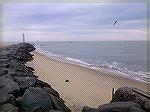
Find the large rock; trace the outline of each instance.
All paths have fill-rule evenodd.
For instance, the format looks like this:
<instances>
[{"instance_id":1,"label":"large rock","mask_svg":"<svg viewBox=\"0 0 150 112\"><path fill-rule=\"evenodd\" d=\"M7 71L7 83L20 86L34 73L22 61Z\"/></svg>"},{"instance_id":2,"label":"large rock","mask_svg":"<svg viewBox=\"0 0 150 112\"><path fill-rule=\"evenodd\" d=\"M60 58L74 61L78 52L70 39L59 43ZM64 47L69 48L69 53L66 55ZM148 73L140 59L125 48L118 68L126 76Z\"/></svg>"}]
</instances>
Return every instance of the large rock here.
<instances>
[{"instance_id":1,"label":"large rock","mask_svg":"<svg viewBox=\"0 0 150 112\"><path fill-rule=\"evenodd\" d=\"M82 111L83 112L129 112L129 110L133 107L139 108L140 109L141 108L139 104L135 103L128 101L130 102L117 102L109 103L102 105L101 105L97 108L92 108L85 106Z\"/></svg>"},{"instance_id":2,"label":"large rock","mask_svg":"<svg viewBox=\"0 0 150 112\"><path fill-rule=\"evenodd\" d=\"M30 74L29 73L31 74L33 72L33 68L32 70L31 68L26 66L26 65L22 63L17 60L11 60L9 63L10 69L11 67L14 71L19 72L26 73Z\"/></svg>"},{"instance_id":3,"label":"large rock","mask_svg":"<svg viewBox=\"0 0 150 112\"><path fill-rule=\"evenodd\" d=\"M102 105L101 105L97 108L102 111L110 111L123 112L121 111L125 112L128 112L132 106L133 107L141 108L141 106L139 104L131 102L131 101L128 102L115 102Z\"/></svg>"},{"instance_id":4,"label":"large rock","mask_svg":"<svg viewBox=\"0 0 150 112\"><path fill-rule=\"evenodd\" d=\"M9 48L8 48L11 52L10 59L16 59L23 62L31 61L33 59L31 54L29 52L36 50L34 49L36 48L32 45L27 43L19 43L21 44L17 44L9 46Z\"/></svg>"},{"instance_id":5,"label":"large rock","mask_svg":"<svg viewBox=\"0 0 150 112\"><path fill-rule=\"evenodd\" d=\"M60 110L64 112L70 112L69 108L63 103L65 102L63 102L56 97L42 90L42 88L36 87L31 87L27 89L26 90L23 96L23 97L18 100L18 104L19 104L23 112L24 111L28 111L35 110L39 109L38 110L43 112L44 111L48 111L53 109L54 110Z\"/></svg>"},{"instance_id":6,"label":"large rock","mask_svg":"<svg viewBox=\"0 0 150 112\"><path fill-rule=\"evenodd\" d=\"M7 63L0 63L0 68L9 68L9 64Z\"/></svg>"},{"instance_id":7,"label":"large rock","mask_svg":"<svg viewBox=\"0 0 150 112\"><path fill-rule=\"evenodd\" d=\"M149 112L150 112L150 99L146 101L144 105L144 109Z\"/></svg>"},{"instance_id":8,"label":"large rock","mask_svg":"<svg viewBox=\"0 0 150 112\"><path fill-rule=\"evenodd\" d=\"M0 112L19 112L17 107L14 106L14 105L7 103L9 104L5 104L1 106L0 107Z\"/></svg>"},{"instance_id":9,"label":"large rock","mask_svg":"<svg viewBox=\"0 0 150 112\"><path fill-rule=\"evenodd\" d=\"M27 111L38 109L36 108L41 108L43 112L44 111L47 111L51 109L53 109L51 98L49 94L45 92L40 88L37 88L31 87L27 89L26 90L22 98L21 97L19 101L18 102L18 103L20 106L22 111L29 112Z\"/></svg>"},{"instance_id":10,"label":"large rock","mask_svg":"<svg viewBox=\"0 0 150 112\"><path fill-rule=\"evenodd\" d=\"M1 56L0 61L0 63L4 63L2 64L7 63L10 61L8 58L2 58Z\"/></svg>"},{"instance_id":11,"label":"large rock","mask_svg":"<svg viewBox=\"0 0 150 112\"><path fill-rule=\"evenodd\" d=\"M30 52L35 50L35 47L32 45L28 43L20 43L18 44L14 44L10 46L8 47L10 48L6 48L10 51L19 51L24 52L22 51Z\"/></svg>"},{"instance_id":12,"label":"large rock","mask_svg":"<svg viewBox=\"0 0 150 112\"><path fill-rule=\"evenodd\" d=\"M15 75L14 79L17 83L18 81L18 83L20 87L20 88L24 89L25 88L31 87L35 85L37 80L35 77L16 77Z\"/></svg>"},{"instance_id":13,"label":"large rock","mask_svg":"<svg viewBox=\"0 0 150 112\"><path fill-rule=\"evenodd\" d=\"M6 104L6 103L10 103L14 105L15 105L15 97L13 95L9 94L0 94L0 106Z\"/></svg>"},{"instance_id":14,"label":"large rock","mask_svg":"<svg viewBox=\"0 0 150 112\"><path fill-rule=\"evenodd\" d=\"M50 111L47 112L62 112L64 111L54 110L50 110Z\"/></svg>"},{"instance_id":15,"label":"large rock","mask_svg":"<svg viewBox=\"0 0 150 112\"><path fill-rule=\"evenodd\" d=\"M10 56L10 51L8 49L2 48L4 49L0 49L3 51L0 51L0 59L8 59L9 54ZM6 46L6 48L7 48L7 47Z\"/></svg>"},{"instance_id":16,"label":"large rock","mask_svg":"<svg viewBox=\"0 0 150 112\"><path fill-rule=\"evenodd\" d=\"M71 110L65 105L63 101L52 95L50 95L51 97L51 99L54 111L55 110L59 110L65 112L71 112Z\"/></svg>"},{"instance_id":17,"label":"large rock","mask_svg":"<svg viewBox=\"0 0 150 112\"><path fill-rule=\"evenodd\" d=\"M8 73L8 70L6 69L0 69L0 76L2 76Z\"/></svg>"},{"instance_id":18,"label":"large rock","mask_svg":"<svg viewBox=\"0 0 150 112\"><path fill-rule=\"evenodd\" d=\"M8 78L0 77L0 86L1 90L0 88L0 93L14 93L12 94L18 93L18 92L20 89L18 83L15 82Z\"/></svg>"},{"instance_id":19,"label":"large rock","mask_svg":"<svg viewBox=\"0 0 150 112\"><path fill-rule=\"evenodd\" d=\"M139 104L139 106L140 104L142 108L143 107L145 103L147 98L144 97L137 93L138 92L133 91L133 88L126 87L122 87L117 90L116 91L114 95L113 94L111 102L115 102L126 101L131 101Z\"/></svg>"},{"instance_id":20,"label":"large rock","mask_svg":"<svg viewBox=\"0 0 150 112\"><path fill-rule=\"evenodd\" d=\"M145 112L145 111L139 108L135 107L130 107L132 108L128 111L131 112Z\"/></svg>"},{"instance_id":21,"label":"large rock","mask_svg":"<svg viewBox=\"0 0 150 112\"><path fill-rule=\"evenodd\" d=\"M1 76L5 78L9 78L10 80L14 81L14 80L13 76L12 76L8 74L3 75L5 76Z\"/></svg>"},{"instance_id":22,"label":"large rock","mask_svg":"<svg viewBox=\"0 0 150 112\"><path fill-rule=\"evenodd\" d=\"M59 93L55 90L52 88L47 87L43 87L43 89L44 91L50 93L48 94L53 94L51 95L58 97L56 98L60 98Z\"/></svg>"},{"instance_id":23,"label":"large rock","mask_svg":"<svg viewBox=\"0 0 150 112\"><path fill-rule=\"evenodd\" d=\"M24 51L30 52L35 50L35 47L32 45L28 43L22 43L18 44L19 48L23 50Z\"/></svg>"},{"instance_id":24,"label":"large rock","mask_svg":"<svg viewBox=\"0 0 150 112\"><path fill-rule=\"evenodd\" d=\"M27 77L27 76L31 77L35 77L33 73L32 74L30 73L25 73L13 71L11 72L10 72L7 74L11 76L15 77L13 76L22 77Z\"/></svg>"},{"instance_id":25,"label":"large rock","mask_svg":"<svg viewBox=\"0 0 150 112\"><path fill-rule=\"evenodd\" d=\"M96 108L91 108L87 106L84 106L82 110L82 112L103 112L105 111L101 111ZM110 111L106 111L104 112L108 112Z\"/></svg>"},{"instance_id":26,"label":"large rock","mask_svg":"<svg viewBox=\"0 0 150 112\"><path fill-rule=\"evenodd\" d=\"M23 62L24 61L25 62L33 60L33 56L32 58L33 55L27 52L15 52L12 56L13 58L17 58L18 60Z\"/></svg>"},{"instance_id":27,"label":"large rock","mask_svg":"<svg viewBox=\"0 0 150 112\"><path fill-rule=\"evenodd\" d=\"M38 86L42 87L40 88L47 87L51 88L51 86L47 83L37 79L37 86Z\"/></svg>"}]
</instances>

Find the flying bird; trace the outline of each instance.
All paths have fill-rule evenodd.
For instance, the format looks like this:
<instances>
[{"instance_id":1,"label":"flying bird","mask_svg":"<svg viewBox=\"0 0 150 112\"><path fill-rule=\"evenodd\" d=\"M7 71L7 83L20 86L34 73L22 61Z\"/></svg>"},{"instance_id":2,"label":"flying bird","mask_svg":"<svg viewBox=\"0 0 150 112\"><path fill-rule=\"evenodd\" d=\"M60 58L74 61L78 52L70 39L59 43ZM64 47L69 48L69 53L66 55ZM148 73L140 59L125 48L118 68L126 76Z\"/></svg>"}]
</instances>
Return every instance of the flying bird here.
<instances>
[{"instance_id":1,"label":"flying bird","mask_svg":"<svg viewBox=\"0 0 150 112\"><path fill-rule=\"evenodd\" d=\"M117 24L118 23L120 23L116 20L113 24L113 26Z\"/></svg>"}]
</instances>

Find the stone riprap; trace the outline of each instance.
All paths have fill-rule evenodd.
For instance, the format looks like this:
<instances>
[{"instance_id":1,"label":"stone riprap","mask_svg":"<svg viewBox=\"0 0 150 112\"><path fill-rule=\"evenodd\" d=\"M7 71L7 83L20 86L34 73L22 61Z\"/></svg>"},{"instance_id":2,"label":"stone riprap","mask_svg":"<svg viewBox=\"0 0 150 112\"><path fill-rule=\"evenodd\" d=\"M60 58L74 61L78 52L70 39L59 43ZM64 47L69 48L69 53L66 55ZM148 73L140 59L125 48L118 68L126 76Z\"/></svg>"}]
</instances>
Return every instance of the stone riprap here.
<instances>
[{"instance_id":1,"label":"stone riprap","mask_svg":"<svg viewBox=\"0 0 150 112\"><path fill-rule=\"evenodd\" d=\"M149 112L150 110L150 99L148 95L148 93L143 92L143 91L136 88L128 87L125 86L120 88L115 91L115 94L113 94L112 99L109 103L102 105L101 105L97 108L91 108L87 106L84 107L82 111L83 112Z\"/></svg>"},{"instance_id":2,"label":"stone riprap","mask_svg":"<svg viewBox=\"0 0 150 112\"><path fill-rule=\"evenodd\" d=\"M38 79L38 77L34 75L34 69L31 67L26 66L26 62L32 61L33 60L33 56L30 52L34 51L35 50L34 46L28 43L22 43L18 44L14 44L4 48L0 48L0 112L71 112L69 108L65 105L65 103L60 97L59 93L50 86L49 84Z\"/></svg>"}]
</instances>

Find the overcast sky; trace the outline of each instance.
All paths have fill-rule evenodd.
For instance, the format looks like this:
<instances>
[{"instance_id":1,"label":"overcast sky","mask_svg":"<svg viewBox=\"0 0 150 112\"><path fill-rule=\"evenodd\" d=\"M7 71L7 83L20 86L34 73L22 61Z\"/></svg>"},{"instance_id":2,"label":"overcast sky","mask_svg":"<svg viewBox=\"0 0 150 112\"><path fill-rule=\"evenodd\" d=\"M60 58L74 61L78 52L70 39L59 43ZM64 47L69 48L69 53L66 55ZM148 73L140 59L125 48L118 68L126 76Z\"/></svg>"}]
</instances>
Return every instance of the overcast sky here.
<instances>
[{"instance_id":1,"label":"overcast sky","mask_svg":"<svg viewBox=\"0 0 150 112\"><path fill-rule=\"evenodd\" d=\"M36 40L45 41L70 41L68 40L77 41L112 41L117 40L121 41L128 40L126 41L135 40L147 40L147 8L145 3L5 3L3 13L3 41L22 41L22 33L25 33L26 37L28 41L38 41ZM116 20L120 22L115 25L114 27L113 24Z\"/></svg>"}]
</instances>

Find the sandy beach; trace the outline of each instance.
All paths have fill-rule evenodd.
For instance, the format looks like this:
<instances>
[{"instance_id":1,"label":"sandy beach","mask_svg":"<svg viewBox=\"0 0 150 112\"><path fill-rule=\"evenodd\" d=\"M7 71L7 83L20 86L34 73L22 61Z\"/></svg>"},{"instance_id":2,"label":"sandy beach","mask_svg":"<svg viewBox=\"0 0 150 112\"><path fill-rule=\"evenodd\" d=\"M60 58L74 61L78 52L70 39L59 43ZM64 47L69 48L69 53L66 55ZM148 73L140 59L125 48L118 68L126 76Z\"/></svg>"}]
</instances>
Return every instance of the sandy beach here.
<instances>
[{"instance_id":1,"label":"sandy beach","mask_svg":"<svg viewBox=\"0 0 150 112\"><path fill-rule=\"evenodd\" d=\"M116 76L112 74L108 74L86 68L76 65L61 62L47 58L47 57L36 52L32 52L33 55L34 53L34 60L28 64L33 67L35 67L34 68L36 72L35 73L39 78L40 79L50 84L53 88L59 92L61 97L65 102L65 103L71 110L76 112L82 110L83 106L97 107L102 104L107 103L111 100L112 88L118 89L120 87L124 86L135 87L140 89L144 91L147 91L147 86L146 84L141 82L128 79ZM69 80L69 83L64 81Z\"/></svg>"}]
</instances>

